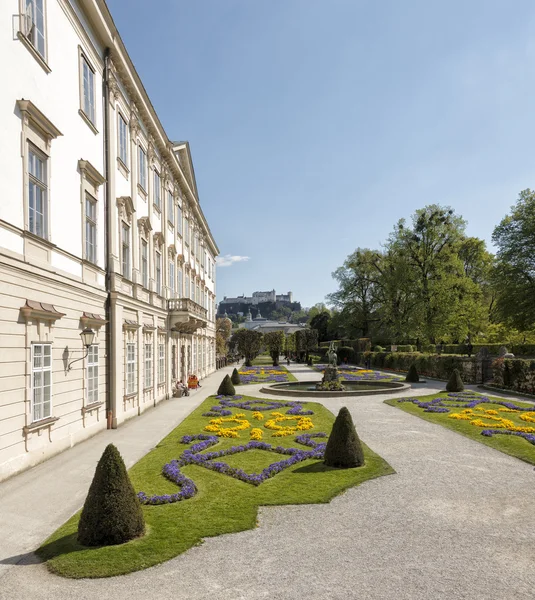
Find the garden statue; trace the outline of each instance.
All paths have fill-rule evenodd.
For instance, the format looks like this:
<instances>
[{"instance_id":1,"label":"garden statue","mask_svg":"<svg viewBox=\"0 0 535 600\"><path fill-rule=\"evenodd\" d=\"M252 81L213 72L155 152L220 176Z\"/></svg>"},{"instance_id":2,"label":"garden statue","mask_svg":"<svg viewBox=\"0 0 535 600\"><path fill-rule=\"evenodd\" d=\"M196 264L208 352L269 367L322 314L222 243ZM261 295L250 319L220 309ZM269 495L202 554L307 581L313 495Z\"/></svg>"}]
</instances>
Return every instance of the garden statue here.
<instances>
[{"instance_id":1,"label":"garden statue","mask_svg":"<svg viewBox=\"0 0 535 600\"><path fill-rule=\"evenodd\" d=\"M337 356L336 352L335 343L336 342L332 341L330 343L329 349L327 353L328 359L328 364L331 366L336 367L337 365Z\"/></svg>"}]
</instances>

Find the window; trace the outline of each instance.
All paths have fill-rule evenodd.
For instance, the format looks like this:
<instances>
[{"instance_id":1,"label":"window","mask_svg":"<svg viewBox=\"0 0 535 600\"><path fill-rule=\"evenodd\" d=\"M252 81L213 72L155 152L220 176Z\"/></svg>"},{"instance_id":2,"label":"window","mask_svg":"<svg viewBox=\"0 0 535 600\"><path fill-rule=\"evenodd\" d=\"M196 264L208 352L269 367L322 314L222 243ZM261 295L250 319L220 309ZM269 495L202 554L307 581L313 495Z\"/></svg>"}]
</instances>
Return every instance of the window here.
<instances>
[{"instance_id":1,"label":"window","mask_svg":"<svg viewBox=\"0 0 535 600\"><path fill-rule=\"evenodd\" d=\"M160 252L156 251L155 256L155 263L156 285L156 291L160 296L162 291L161 286L162 281L161 280L162 272L161 274L162 264L162 256Z\"/></svg>"},{"instance_id":2,"label":"window","mask_svg":"<svg viewBox=\"0 0 535 600\"><path fill-rule=\"evenodd\" d=\"M168 207L168 220L173 226L174 224L174 199L173 195L171 191L167 191Z\"/></svg>"},{"instance_id":3,"label":"window","mask_svg":"<svg viewBox=\"0 0 535 600\"><path fill-rule=\"evenodd\" d=\"M144 367L144 388L146 389L152 387L153 365L153 348L152 343L145 343Z\"/></svg>"},{"instance_id":4,"label":"window","mask_svg":"<svg viewBox=\"0 0 535 600\"><path fill-rule=\"evenodd\" d=\"M185 281L185 285L186 287L184 297L189 298L190 292L190 280L188 276L186 274Z\"/></svg>"},{"instance_id":5,"label":"window","mask_svg":"<svg viewBox=\"0 0 535 600\"><path fill-rule=\"evenodd\" d=\"M158 362L158 384L162 384L165 383L165 343L160 342L158 346L159 353Z\"/></svg>"},{"instance_id":6,"label":"window","mask_svg":"<svg viewBox=\"0 0 535 600\"><path fill-rule=\"evenodd\" d=\"M45 27L44 0L23 0L24 11L21 17L21 26L22 32L25 37L40 55L44 59L46 58L45 54L46 50L45 45Z\"/></svg>"},{"instance_id":7,"label":"window","mask_svg":"<svg viewBox=\"0 0 535 600\"><path fill-rule=\"evenodd\" d=\"M195 300L195 285L193 277L191 280L191 284L190 288L191 292L191 300Z\"/></svg>"},{"instance_id":8,"label":"window","mask_svg":"<svg viewBox=\"0 0 535 600\"><path fill-rule=\"evenodd\" d=\"M129 395L135 393L136 389L136 358L135 343L126 343L126 394Z\"/></svg>"},{"instance_id":9,"label":"window","mask_svg":"<svg viewBox=\"0 0 535 600\"><path fill-rule=\"evenodd\" d=\"M154 169L154 204L158 210L161 210L161 181L159 173Z\"/></svg>"},{"instance_id":10,"label":"window","mask_svg":"<svg viewBox=\"0 0 535 600\"><path fill-rule=\"evenodd\" d=\"M51 344L32 344L32 419L34 422L48 418L52 416L51 409L51 381L52 371Z\"/></svg>"},{"instance_id":11,"label":"window","mask_svg":"<svg viewBox=\"0 0 535 600\"><path fill-rule=\"evenodd\" d=\"M148 288L148 245L147 241L143 240L141 242L141 271L142 283L143 287Z\"/></svg>"},{"instance_id":12,"label":"window","mask_svg":"<svg viewBox=\"0 0 535 600\"><path fill-rule=\"evenodd\" d=\"M147 189L147 168L146 153L140 145L138 148L138 182L145 192Z\"/></svg>"},{"instance_id":13,"label":"window","mask_svg":"<svg viewBox=\"0 0 535 600\"><path fill-rule=\"evenodd\" d=\"M28 162L29 192L29 231L34 234L46 239L48 238L48 196L47 173L47 157L39 152L33 145L29 145Z\"/></svg>"},{"instance_id":14,"label":"window","mask_svg":"<svg viewBox=\"0 0 535 600\"><path fill-rule=\"evenodd\" d=\"M173 261L169 261L169 285L172 299L173 298L175 297L175 265Z\"/></svg>"},{"instance_id":15,"label":"window","mask_svg":"<svg viewBox=\"0 0 535 600\"><path fill-rule=\"evenodd\" d=\"M182 225L182 210L180 206L178 206L177 209L177 229L179 234L182 235L183 230Z\"/></svg>"},{"instance_id":16,"label":"window","mask_svg":"<svg viewBox=\"0 0 535 600\"><path fill-rule=\"evenodd\" d=\"M97 260L96 249L96 234L97 204L95 199L88 194L86 194L85 201L85 259L96 264Z\"/></svg>"},{"instance_id":17,"label":"window","mask_svg":"<svg viewBox=\"0 0 535 600\"><path fill-rule=\"evenodd\" d=\"M122 241L121 239L122 247L122 275L126 278L130 278L130 227L123 222L122 225Z\"/></svg>"},{"instance_id":18,"label":"window","mask_svg":"<svg viewBox=\"0 0 535 600\"><path fill-rule=\"evenodd\" d=\"M87 363L87 404L98 403L98 378L99 374L98 357L98 345L93 345L88 348Z\"/></svg>"},{"instance_id":19,"label":"window","mask_svg":"<svg viewBox=\"0 0 535 600\"><path fill-rule=\"evenodd\" d=\"M95 73L85 56L81 55L81 67L82 89L82 111L94 125L96 120L95 101Z\"/></svg>"},{"instance_id":20,"label":"window","mask_svg":"<svg viewBox=\"0 0 535 600\"><path fill-rule=\"evenodd\" d=\"M177 296L182 298L183 294L183 276L182 269L179 265L178 271L177 292Z\"/></svg>"},{"instance_id":21,"label":"window","mask_svg":"<svg viewBox=\"0 0 535 600\"><path fill-rule=\"evenodd\" d=\"M126 167L128 163L128 133L127 122L120 113L118 116L118 137L119 157Z\"/></svg>"},{"instance_id":22,"label":"window","mask_svg":"<svg viewBox=\"0 0 535 600\"><path fill-rule=\"evenodd\" d=\"M186 219L184 219L184 238L185 242L189 244L189 221L186 217Z\"/></svg>"}]
</instances>

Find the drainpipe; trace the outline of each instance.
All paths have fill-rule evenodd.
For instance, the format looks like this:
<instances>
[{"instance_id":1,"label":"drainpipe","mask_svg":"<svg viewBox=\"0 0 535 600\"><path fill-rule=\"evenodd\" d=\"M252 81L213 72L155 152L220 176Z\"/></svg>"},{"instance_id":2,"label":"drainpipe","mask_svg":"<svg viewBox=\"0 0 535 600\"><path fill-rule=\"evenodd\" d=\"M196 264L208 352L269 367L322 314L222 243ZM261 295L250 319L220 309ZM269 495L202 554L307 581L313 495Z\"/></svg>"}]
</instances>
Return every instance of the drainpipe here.
<instances>
[{"instance_id":1,"label":"drainpipe","mask_svg":"<svg viewBox=\"0 0 535 600\"><path fill-rule=\"evenodd\" d=\"M106 302L106 339L107 351L106 374L106 412L108 429L112 428L113 415L111 398L114 388L113 359L115 355L114 326L114 313L112 309L111 286L111 275L110 260L111 254L110 231L110 200L111 196L109 142L109 87L108 83L109 73L109 61L110 49L106 48L104 57L105 61L103 80L104 126L104 165L106 182L104 203L105 215L104 225L105 247L105 267L106 271L105 282L107 295Z\"/></svg>"}]
</instances>

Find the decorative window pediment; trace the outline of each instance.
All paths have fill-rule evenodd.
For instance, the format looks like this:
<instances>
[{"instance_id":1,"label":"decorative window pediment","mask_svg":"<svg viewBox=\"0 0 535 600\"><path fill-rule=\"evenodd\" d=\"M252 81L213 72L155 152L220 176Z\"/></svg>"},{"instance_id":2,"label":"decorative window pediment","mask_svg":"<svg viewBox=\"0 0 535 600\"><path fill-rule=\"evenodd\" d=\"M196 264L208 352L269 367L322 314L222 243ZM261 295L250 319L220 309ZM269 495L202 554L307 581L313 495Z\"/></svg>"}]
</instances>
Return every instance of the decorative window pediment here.
<instances>
[{"instance_id":1,"label":"decorative window pediment","mask_svg":"<svg viewBox=\"0 0 535 600\"><path fill-rule=\"evenodd\" d=\"M54 322L66 315L58 311L57 311L53 305L45 303L30 300L26 300L26 304L20 308L21 312L26 320L31 319Z\"/></svg>"},{"instance_id":2,"label":"decorative window pediment","mask_svg":"<svg viewBox=\"0 0 535 600\"><path fill-rule=\"evenodd\" d=\"M163 246L165 241L162 232L156 232L153 237L155 246L156 248L161 249Z\"/></svg>"},{"instance_id":3,"label":"decorative window pediment","mask_svg":"<svg viewBox=\"0 0 535 600\"><path fill-rule=\"evenodd\" d=\"M148 216L146 217L141 217L138 221L138 227L145 238L149 239L148 238L153 228L150 222L150 218Z\"/></svg>"},{"instance_id":4,"label":"decorative window pediment","mask_svg":"<svg viewBox=\"0 0 535 600\"><path fill-rule=\"evenodd\" d=\"M176 257L176 248L174 244L171 244L168 249L168 253L170 258L173 259Z\"/></svg>"},{"instance_id":5,"label":"decorative window pediment","mask_svg":"<svg viewBox=\"0 0 535 600\"><path fill-rule=\"evenodd\" d=\"M140 326L140 324L133 320L127 319L126 318L123 322L123 330L137 330Z\"/></svg>"},{"instance_id":6,"label":"decorative window pediment","mask_svg":"<svg viewBox=\"0 0 535 600\"><path fill-rule=\"evenodd\" d=\"M82 174L94 187L98 187L103 184L106 180L104 176L88 161L81 158L78 162L79 169Z\"/></svg>"},{"instance_id":7,"label":"decorative window pediment","mask_svg":"<svg viewBox=\"0 0 535 600\"><path fill-rule=\"evenodd\" d=\"M97 314L93 313L84 312L80 320L83 327L99 328L107 323L107 322L104 318Z\"/></svg>"},{"instance_id":8,"label":"decorative window pediment","mask_svg":"<svg viewBox=\"0 0 535 600\"><path fill-rule=\"evenodd\" d=\"M50 144L51 140L63 135L43 113L29 100L22 99L17 101L17 105L22 115L24 123L37 130L46 140L48 145Z\"/></svg>"},{"instance_id":9,"label":"decorative window pediment","mask_svg":"<svg viewBox=\"0 0 535 600\"><path fill-rule=\"evenodd\" d=\"M119 209L119 213L121 218L125 219L129 223L131 223L133 214L134 214L135 210L133 202L130 196L124 196L117 198L117 205Z\"/></svg>"}]
</instances>

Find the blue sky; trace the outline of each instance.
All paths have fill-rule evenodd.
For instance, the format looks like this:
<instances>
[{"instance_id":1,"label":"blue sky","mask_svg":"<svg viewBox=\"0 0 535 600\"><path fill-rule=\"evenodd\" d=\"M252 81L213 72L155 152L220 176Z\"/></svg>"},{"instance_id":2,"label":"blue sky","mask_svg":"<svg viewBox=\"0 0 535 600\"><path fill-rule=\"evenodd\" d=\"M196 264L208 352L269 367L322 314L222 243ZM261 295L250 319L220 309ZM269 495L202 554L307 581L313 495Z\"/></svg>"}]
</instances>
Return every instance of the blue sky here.
<instances>
[{"instance_id":1,"label":"blue sky","mask_svg":"<svg viewBox=\"0 0 535 600\"><path fill-rule=\"evenodd\" d=\"M432 202L451 206L468 221L467 233L489 241L494 227L508 211L522 189L535 187L535 150L533 142L535 103L535 3L531 0L451 0L443 2L424 0L129 0L107 0L122 37L170 138L190 140L201 204L223 256L243 258L218 269L217 298L275 288L279 294L291 289L304 306L311 306L336 289L331 274L357 246L379 248L397 220Z\"/></svg>"}]
</instances>

